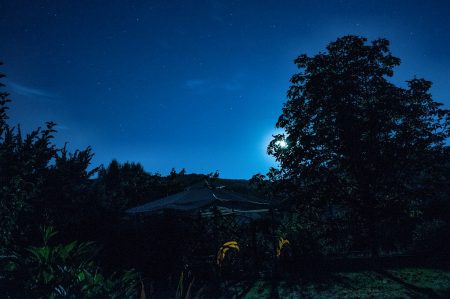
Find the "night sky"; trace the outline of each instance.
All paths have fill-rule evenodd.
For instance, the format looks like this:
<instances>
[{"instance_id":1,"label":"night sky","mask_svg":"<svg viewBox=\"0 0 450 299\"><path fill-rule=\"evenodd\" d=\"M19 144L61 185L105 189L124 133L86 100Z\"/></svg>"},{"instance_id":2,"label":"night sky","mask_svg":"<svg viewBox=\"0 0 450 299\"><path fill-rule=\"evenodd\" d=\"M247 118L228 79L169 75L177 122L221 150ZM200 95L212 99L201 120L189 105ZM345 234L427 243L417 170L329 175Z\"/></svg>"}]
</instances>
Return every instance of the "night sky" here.
<instances>
[{"instance_id":1,"label":"night sky","mask_svg":"<svg viewBox=\"0 0 450 299\"><path fill-rule=\"evenodd\" d=\"M435 99L450 107L450 1L220 1L40 1L0 0L0 60L6 64L0 70L8 75L7 89L11 94L10 124L20 123L25 132L44 125L45 121L54 120L58 125L56 142L60 145L67 141L71 150L91 145L95 154L93 165L108 164L114 157L121 162L130 161L141 162L147 171L167 174L172 167L198 173L207 173L219 170L221 178L247 178L258 172L264 173L275 164L265 151L285 99L290 77L296 70L293 59L301 53L315 54L339 36L350 34L362 35L372 39L383 37L390 39L393 54L403 59L392 81L401 84L414 76L426 78L434 83L432 92Z\"/></svg>"}]
</instances>

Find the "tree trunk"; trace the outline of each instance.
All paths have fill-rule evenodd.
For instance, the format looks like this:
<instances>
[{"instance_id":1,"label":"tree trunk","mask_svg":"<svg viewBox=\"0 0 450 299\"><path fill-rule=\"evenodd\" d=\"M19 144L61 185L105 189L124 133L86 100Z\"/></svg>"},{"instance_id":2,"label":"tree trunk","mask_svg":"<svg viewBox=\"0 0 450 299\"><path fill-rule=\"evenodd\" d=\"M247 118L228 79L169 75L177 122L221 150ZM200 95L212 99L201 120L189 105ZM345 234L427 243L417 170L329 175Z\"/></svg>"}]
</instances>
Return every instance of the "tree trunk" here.
<instances>
[{"instance_id":1,"label":"tree trunk","mask_svg":"<svg viewBox=\"0 0 450 299\"><path fill-rule=\"evenodd\" d=\"M379 245L376 227L375 219L373 218L368 221L370 221L369 226L369 234L370 240L371 254L372 260L376 261L379 257Z\"/></svg>"},{"instance_id":2,"label":"tree trunk","mask_svg":"<svg viewBox=\"0 0 450 299\"><path fill-rule=\"evenodd\" d=\"M372 260L375 261L379 258L379 241L377 228L376 224L377 220L376 213L376 203L374 197L370 191L370 187L366 186L364 194L364 198L363 202L365 203L365 208L366 214L365 212L367 223L368 233L371 255Z\"/></svg>"}]
</instances>

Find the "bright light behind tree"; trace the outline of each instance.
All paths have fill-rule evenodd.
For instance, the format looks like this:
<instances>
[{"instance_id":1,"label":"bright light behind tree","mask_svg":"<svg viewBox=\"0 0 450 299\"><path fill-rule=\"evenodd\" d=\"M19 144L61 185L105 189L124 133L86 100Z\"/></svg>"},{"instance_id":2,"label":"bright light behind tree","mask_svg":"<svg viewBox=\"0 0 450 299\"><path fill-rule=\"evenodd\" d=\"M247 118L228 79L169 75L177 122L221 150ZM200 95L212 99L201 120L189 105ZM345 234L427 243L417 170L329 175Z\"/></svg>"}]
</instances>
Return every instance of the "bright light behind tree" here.
<instances>
[{"instance_id":1,"label":"bright light behind tree","mask_svg":"<svg viewBox=\"0 0 450 299\"><path fill-rule=\"evenodd\" d=\"M288 145L287 144L285 140L280 140L276 142L276 145L282 148L287 148Z\"/></svg>"}]
</instances>

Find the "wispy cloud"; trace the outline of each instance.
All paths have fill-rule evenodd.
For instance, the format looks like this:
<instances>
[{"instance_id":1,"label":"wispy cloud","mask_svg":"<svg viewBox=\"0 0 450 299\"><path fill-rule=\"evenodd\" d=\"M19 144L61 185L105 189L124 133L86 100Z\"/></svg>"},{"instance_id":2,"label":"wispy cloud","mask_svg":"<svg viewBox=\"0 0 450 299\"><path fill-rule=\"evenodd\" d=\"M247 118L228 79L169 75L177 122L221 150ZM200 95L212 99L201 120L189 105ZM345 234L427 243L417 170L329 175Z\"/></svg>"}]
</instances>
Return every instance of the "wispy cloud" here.
<instances>
[{"instance_id":1,"label":"wispy cloud","mask_svg":"<svg viewBox=\"0 0 450 299\"><path fill-rule=\"evenodd\" d=\"M155 42L158 44L156 45L158 45L162 48L166 50L171 50L172 48L170 44L168 42L164 40L159 40Z\"/></svg>"},{"instance_id":2,"label":"wispy cloud","mask_svg":"<svg viewBox=\"0 0 450 299\"><path fill-rule=\"evenodd\" d=\"M213 20L220 23L224 23L224 17L227 13L228 11L227 10L226 1L211 0L210 2L209 0L209 11L210 9L209 17Z\"/></svg>"},{"instance_id":3,"label":"wispy cloud","mask_svg":"<svg viewBox=\"0 0 450 299\"><path fill-rule=\"evenodd\" d=\"M228 82L226 82L222 83L222 86L225 90L230 91L236 91L242 89L244 84L243 84L247 77L245 73L241 72L237 72L232 76Z\"/></svg>"},{"instance_id":4,"label":"wispy cloud","mask_svg":"<svg viewBox=\"0 0 450 299\"><path fill-rule=\"evenodd\" d=\"M208 81L203 79L188 79L190 80L186 80L184 85L186 85L184 86L190 89L193 89L202 88L208 85Z\"/></svg>"},{"instance_id":5,"label":"wispy cloud","mask_svg":"<svg viewBox=\"0 0 450 299\"><path fill-rule=\"evenodd\" d=\"M55 128L57 131L62 131L69 130L71 129L67 126L57 124Z\"/></svg>"},{"instance_id":6,"label":"wispy cloud","mask_svg":"<svg viewBox=\"0 0 450 299\"><path fill-rule=\"evenodd\" d=\"M13 93L24 96L29 97L35 97L51 99L56 97L55 95L49 92L44 90L31 87L20 84L14 82L8 81L8 82L7 86L11 88Z\"/></svg>"},{"instance_id":7,"label":"wispy cloud","mask_svg":"<svg viewBox=\"0 0 450 299\"><path fill-rule=\"evenodd\" d=\"M203 93L209 91L212 87L213 89L213 83L208 80L204 79L189 79L184 82L184 88L191 90L192 92L199 93Z\"/></svg>"},{"instance_id":8,"label":"wispy cloud","mask_svg":"<svg viewBox=\"0 0 450 299\"><path fill-rule=\"evenodd\" d=\"M217 89L224 90L230 92L241 90L244 86L243 82L246 78L246 74L239 72L230 77L228 81L219 80L195 79L189 79L184 82L184 87L193 91L202 93L213 89Z\"/></svg>"}]
</instances>

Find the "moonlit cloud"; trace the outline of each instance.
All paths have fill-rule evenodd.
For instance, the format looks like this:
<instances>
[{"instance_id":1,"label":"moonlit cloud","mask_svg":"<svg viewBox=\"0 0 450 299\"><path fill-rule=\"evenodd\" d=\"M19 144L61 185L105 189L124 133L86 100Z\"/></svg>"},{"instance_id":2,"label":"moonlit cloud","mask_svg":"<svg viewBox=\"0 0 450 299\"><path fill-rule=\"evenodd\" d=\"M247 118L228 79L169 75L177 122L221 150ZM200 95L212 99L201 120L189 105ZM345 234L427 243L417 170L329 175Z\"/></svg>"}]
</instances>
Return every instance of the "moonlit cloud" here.
<instances>
[{"instance_id":1,"label":"moonlit cloud","mask_svg":"<svg viewBox=\"0 0 450 299\"><path fill-rule=\"evenodd\" d=\"M51 93L44 90L31 87L9 81L7 85L7 86L11 88L12 92L22 96L31 97L51 98L55 98L55 95Z\"/></svg>"},{"instance_id":2,"label":"moonlit cloud","mask_svg":"<svg viewBox=\"0 0 450 299\"><path fill-rule=\"evenodd\" d=\"M240 90L243 88L244 84L243 84L247 77L245 73L241 72L238 72L234 74L228 82L223 83L222 87L226 90L232 92L230 91L235 91Z\"/></svg>"},{"instance_id":3,"label":"moonlit cloud","mask_svg":"<svg viewBox=\"0 0 450 299\"><path fill-rule=\"evenodd\" d=\"M186 88L193 89L200 89L204 88L207 84L208 81L207 80L199 79L189 79L191 80L186 80L184 85Z\"/></svg>"},{"instance_id":4,"label":"moonlit cloud","mask_svg":"<svg viewBox=\"0 0 450 299\"><path fill-rule=\"evenodd\" d=\"M214 89L223 90L230 92L241 90L244 86L243 82L246 77L244 73L238 72L231 76L229 80L225 81L217 79L213 80L201 79L189 79L184 82L184 87L193 91L203 93Z\"/></svg>"},{"instance_id":5,"label":"moonlit cloud","mask_svg":"<svg viewBox=\"0 0 450 299\"><path fill-rule=\"evenodd\" d=\"M213 86L210 81L203 79L189 79L184 82L184 87L194 93L201 94L205 93L212 89L214 87Z\"/></svg>"},{"instance_id":6,"label":"moonlit cloud","mask_svg":"<svg viewBox=\"0 0 450 299\"><path fill-rule=\"evenodd\" d=\"M59 131L69 130L70 128L67 126L57 124L55 127L56 130Z\"/></svg>"}]
</instances>

